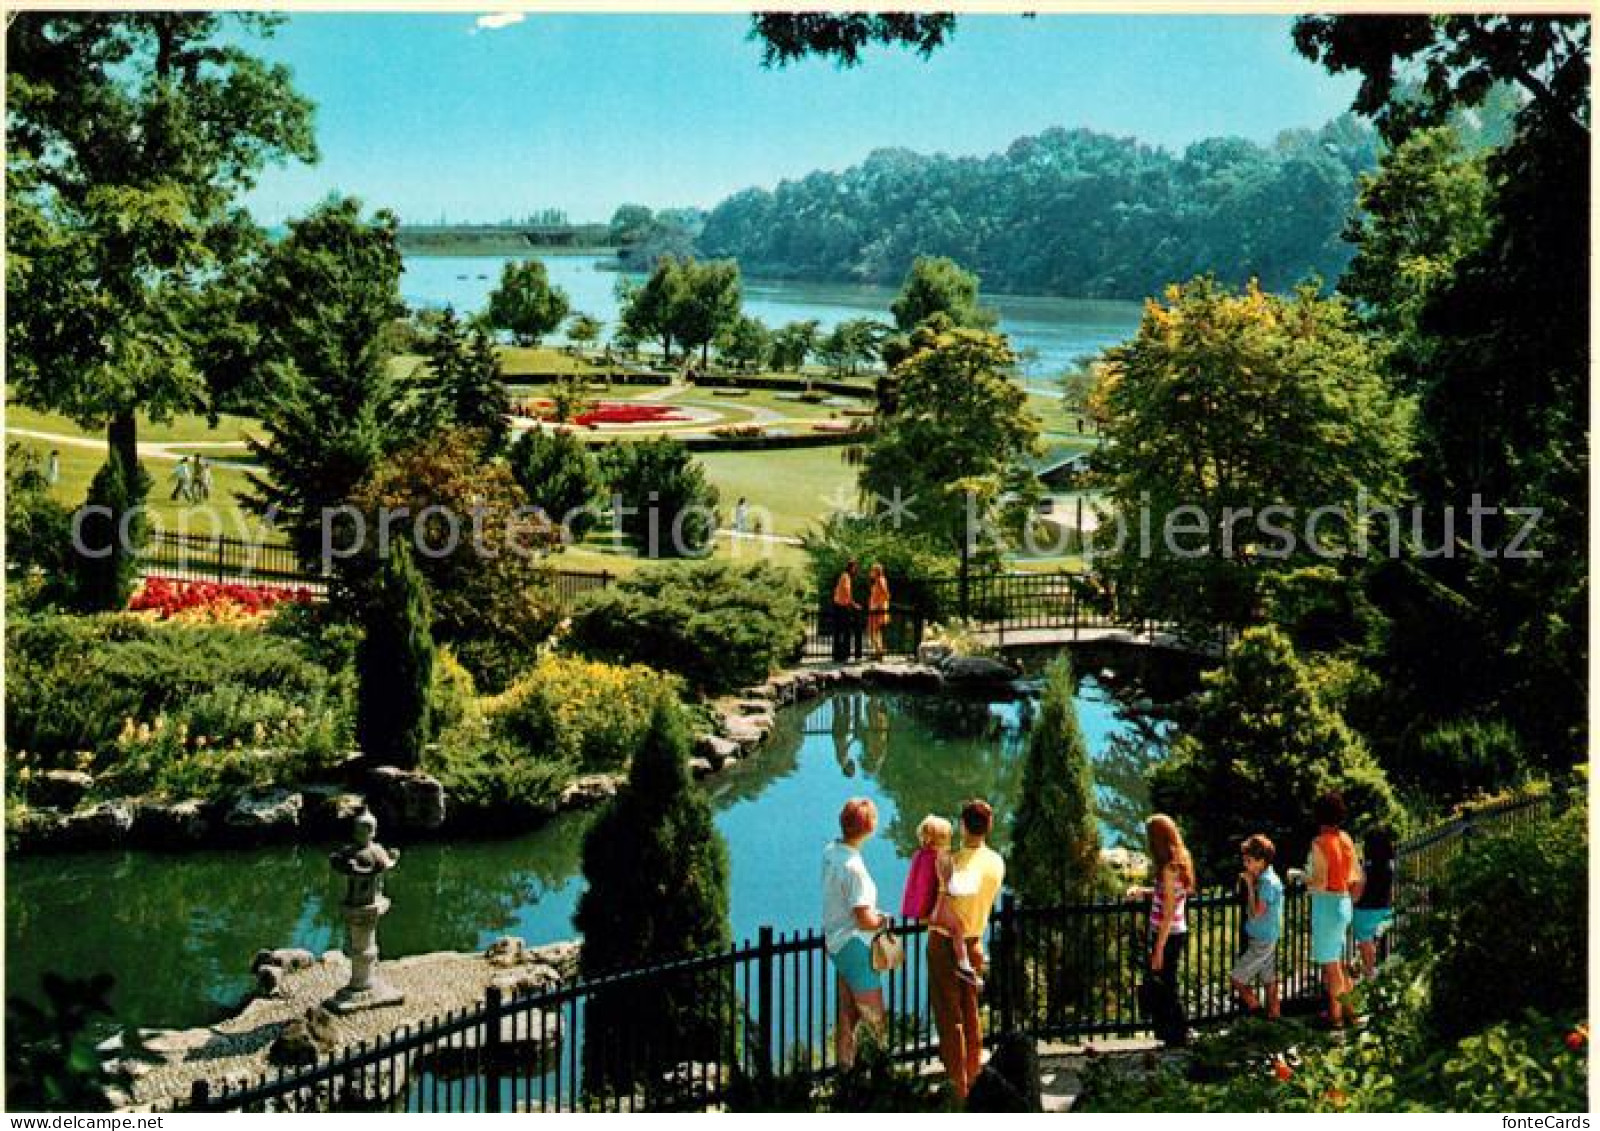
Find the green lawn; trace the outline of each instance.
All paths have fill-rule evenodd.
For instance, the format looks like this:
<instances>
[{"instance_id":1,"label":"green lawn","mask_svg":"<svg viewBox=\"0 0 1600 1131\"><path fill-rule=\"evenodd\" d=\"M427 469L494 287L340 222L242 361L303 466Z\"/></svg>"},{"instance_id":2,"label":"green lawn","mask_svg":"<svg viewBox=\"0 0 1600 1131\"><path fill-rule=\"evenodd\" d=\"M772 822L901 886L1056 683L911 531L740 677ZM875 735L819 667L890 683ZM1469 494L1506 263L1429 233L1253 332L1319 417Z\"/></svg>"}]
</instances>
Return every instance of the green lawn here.
<instances>
[{"instance_id":1,"label":"green lawn","mask_svg":"<svg viewBox=\"0 0 1600 1131\"><path fill-rule=\"evenodd\" d=\"M721 493L725 522L731 522L732 510L740 496L746 497L752 509L763 508L772 514L769 533L798 536L819 522L835 504L854 505L857 470L843 463L841 446L803 449L739 452L704 452L697 455Z\"/></svg>"},{"instance_id":2,"label":"green lawn","mask_svg":"<svg viewBox=\"0 0 1600 1131\"><path fill-rule=\"evenodd\" d=\"M162 529L210 535L216 533L248 539L272 537L258 520L239 505L237 499L246 490L247 480L243 470L213 462L213 488L210 503L195 505L172 500L174 461L146 459L141 462L153 481L147 505ZM75 508L83 503L93 476L105 462L106 450L61 444L59 450L61 477L52 494L67 507ZM46 442L17 437L17 443L43 457L52 445Z\"/></svg>"},{"instance_id":3,"label":"green lawn","mask_svg":"<svg viewBox=\"0 0 1600 1131\"><path fill-rule=\"evenodd\" d=\"M164 424L152 424L145 413L138 413L138 438L139 442L240 441L247 431L259 431L259 422L251 418L227 415L220 416L217 428L212 428L204 416L183 414ZM63 414L42 412L13 404L8 395L5 416L7 426L54 433L104 439L104 433L85 430Z\"/></svg>"}]
</instances>

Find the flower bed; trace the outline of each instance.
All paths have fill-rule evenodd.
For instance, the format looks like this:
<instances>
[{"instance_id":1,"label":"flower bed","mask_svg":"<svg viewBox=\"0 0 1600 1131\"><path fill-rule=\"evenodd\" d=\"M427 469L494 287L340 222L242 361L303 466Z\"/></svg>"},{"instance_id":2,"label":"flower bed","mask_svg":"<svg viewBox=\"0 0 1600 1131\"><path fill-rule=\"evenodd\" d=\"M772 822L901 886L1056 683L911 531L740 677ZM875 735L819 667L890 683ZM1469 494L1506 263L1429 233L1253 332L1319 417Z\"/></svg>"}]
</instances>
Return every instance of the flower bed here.
<instances>
[{"instance_id":1,"label":"flower bed","mask_svg":"<svg viewBox=\"0 0 1600 1131\"><path fill-rule=\"evenodd\" d=\"M176 619L202 621L227 621L257 618L284 602L309 603L313 597L308 589L252 586L243 584L149 578L130 600L130 611L157 613L160 619Z\"/></svg>"},{"instance_id":2,"label":"flower bed","mask_svg":"<svg viewBox=\"0 0 1600 1131\"><path fill-rule=\"evenodd\" d=\"M602 403L576 416L574 422L582 426L605 425L619 425L686 421L690 419L669 406L654 404Z\"/></svg>"}]
</instances>

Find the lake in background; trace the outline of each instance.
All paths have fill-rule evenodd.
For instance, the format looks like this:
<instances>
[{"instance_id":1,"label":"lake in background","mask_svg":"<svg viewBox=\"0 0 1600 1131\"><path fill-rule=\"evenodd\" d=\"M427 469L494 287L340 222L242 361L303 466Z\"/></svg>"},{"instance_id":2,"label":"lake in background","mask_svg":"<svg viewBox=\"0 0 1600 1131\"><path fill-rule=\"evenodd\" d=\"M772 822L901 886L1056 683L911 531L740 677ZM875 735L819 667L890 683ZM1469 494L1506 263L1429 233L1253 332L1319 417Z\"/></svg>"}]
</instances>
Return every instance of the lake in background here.
<instances>
[{"instance_id":1,"label":"lake in background","mask_svg":"<svg viewBox=\"0 0 1600 1131\"><path fill-rule=\"evenodd\" d=\"M820 914L819 859L843 801L854 795L871 796L880 810L879 831L863 848L884 909L897 912L920 818L933 811L954 818L963 799L982 795L997 806L997 846L1004 852L1034 700L987 702L932 695L854 690L780 711L776 732L756 757L706 782L731 859L731 922L734 940L753 938L763 923L784 931L814 927ZM118 980L112 997L120 1023L152 1026L209 1024L234 1006L249 987L249 958L261 947L296 946L318 953L340 945L340 880L328 867L328 845L285 845L246 850L108 851L7 858L6 867L6 992L36 997L44 970L80 977L107 970ZM379 835L403 852L388 886L394 904L379 933L385 956L482 948L501 935L514 934L536 943L572 938L572 916L581 890L581 841L595 814L576 812L519 837L412 843ZM1164 751L1160 736L1142 718L1125 713L1093 678L1083 679L1078 696L1079 717L1095 766L1106 842L1133 841L1145 813L1144 772Z\"/></svg>"},{"instance_id":2,"label":"lake in background","mask_svg":"<svg viewBox=\"0 0 1600 1131\"><path fill-rule=\"evenodd\" d=\"M1138 302L996 295L984 295L982 301L1000 312L1000 326L1018 351L1033 351L1023 367L1038 391L1059 392L1048 380L1073 367L1078 360L1131 337L1137 329L1143 306ZM864 317L893 321L888 309L898 292L880 286L765 281L746 278L743 282L744 311L774 328L792 321L817 319L826 331L842 321ZM453 306L460 314L483 310L505 263L527 257L493 256L463 257L405 256L401 288L404 299L413 306ZM543 256L551 283L567 292L573 310L590 314L604 322L606 337L617 324L619 307L614 291L621 273L601 267L614 261L604 256Z\"/></svg>"}]
</instances>

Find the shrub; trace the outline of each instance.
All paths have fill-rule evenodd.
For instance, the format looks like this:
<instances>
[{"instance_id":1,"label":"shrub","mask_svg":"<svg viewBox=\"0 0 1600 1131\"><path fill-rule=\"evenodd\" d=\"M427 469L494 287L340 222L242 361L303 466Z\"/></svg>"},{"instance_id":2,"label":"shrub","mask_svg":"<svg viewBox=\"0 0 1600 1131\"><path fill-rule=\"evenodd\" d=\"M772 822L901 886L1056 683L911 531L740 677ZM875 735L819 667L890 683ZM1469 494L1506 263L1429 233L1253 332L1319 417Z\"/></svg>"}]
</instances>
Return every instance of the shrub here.
<instances>
[{"instance_id":1,"label":"shrub","mask_svg":"<svg viewBox=\"0 0 1600 1131\"><path fill-rule=\"evenodd\" d=\"M573 616L568 642L578 652L615 662L640 663L682 675L698 690L715 693L763 681L776 668L797 658L805 637L801 589L789 572L767 563L740 564L704 562L642 572L606 589L585 594Z\"/></svg>"},{"instance_id":2,"label":"shrub","mask_svg":"<svg viewBox=\"0 0 1600 1131\"><path fill-rule=\"evenodd\" d=\"M1285 864L1303 859L1315 829L1311 807L1318 796L1334 788L1343 791L1355 831L1401 816L1386 777L1359 737L1323 699L1311 670L1298 658L1284 633L1274 627L1247 629L1229 653L1223 667L1202 677L1205 687L1182 734L1173 742L1171 757L1151 773L1152 804L1180 818L1201 869L1222 870L1235 865L1239 840L1260 831L1273 839Z\"/></svg>"},{"instance_id":3,"label":"shrub","mask_svg":"<svg viewBox=\"0 0 1600 1131\"><path fill-rule=\"evenodd\" d=\"M1436 956L1431 1019L1441 1033L1455 1038L1494 1022L1515 1020L1530 1009L1555 1017L1586 1001L1588 857L1586 807L1579 805L1557 818L1472 842L1449 868L1432 896L1433 906L1423 928L1431 951Z\"/></svg>"},{"instance_id":4,"label":"shrub","mask_svg":"<svg viewBox=\"0 0 1600 1131\"><path fill-rule=\"evenodd\" d=\"M522 819L553 811L553 803L575 772L571 764L519 746L496 734L482 715L470 715L440 736L439 742L426 753L423 768L439 780L448 792L452 808L468 813L497 815Z\"/></svg>"},{"instance_id":5,"label":"shrub","mask_svg":"<svg viewBox=\"0 0 1600 1131\"><path fill-rule=\"evenodd\" d=\"M428 550L414 555L413 564L427 582L432 613L431 631L440 643L449 643L482 689L498 689L531 661L560 618L549 582L549 571L541 556L555 538L549 522L530 516L528 497L505 465L483 460L481 433L457 429L435 435L388 458L355 492L350 502L363 513L368 554L348 561L344 567L356 582L375 573L381 564L382 530L389 528L391 542ZM380 517L385 509L398 520L384 525Z\"/></svg>"},{"instance_id":6,"label":"shrub","mask_svg":"<svg viewBox=\"0 0 1600 1131\"><path fill-rule=\"evenodd\" d=\"M706 477L703 466L681 444L665 438L611 445L602 456L604 473L618 505L617 524L633 541L643 556L651 558L690 557L705 554L717 526L719 493Z\"/></svg>"},{"instance_id":7,"label":"shrub","mask_svg":"<svg viewBox=\"0 0 1600 1131\"><path fill-rule=\"evenodd\" d=\"M1441 723L1424 733L1417 742L1415 752L1404 763L1404 781L1437 801L1450 801L1477 794L1488 793L1526 781L1530 769L1521 741L1513 730L1501 719L1480 720L1467 718Z\"/></svg>"},{"instance_id":8,"label":"shrub","mask_svg":"<svg viewBox=\"0 0 1600 1131\"><path fill-rule=\"evenodd\" d=\"M564 527L570 539L581 539L596 523L604 500L605 484L598 461L580 440L567 432L548 432L536 429L525 432L512 447L509 454L510 469L531 503L543 509L552 521Z\"/></svg>"},{"instance_id":9,"label":"shrub","mask_svg":"<svg viewBox=\"0 0 1600 1131\"><path fill-rule=\"evenodd\" d=\"M646 733L652 713L660 703L676 701L673 680L641 665L619 666L576 658L545 656L506 691L482 704L494 732L516 746L585 771L613 771L625 768Z\"/></svg>"},{"instance_id":10,"label":"shrub","mask_svg":"<svg viewBox=\"0 0 1600 1131\"><path fill-rule=\"evenodd\" d=\"M48 577L59 581L67 569L71 546L71 516L69 510L51 496L40 454L16 441L9 441L6 446L5 533L7 569L40 569Z\"/></svg>"},{"instance_id":11,"label":"shrub","mask_svg":"<svg viewBox=\"0 0 1600 1131\"><path fill-rule=\"evenodd\" d=\"M171 796L209 796L230 782L282 783L326 765L349 742L350 714L343 675L325 669L307 645L280 635L229 626L155 622L123 614L88 617L43 615L13 619L7 626L6 705L9 749L35 769L82 768L95 772L98 794L151 792Z\"/></svg>"}]
</instances>

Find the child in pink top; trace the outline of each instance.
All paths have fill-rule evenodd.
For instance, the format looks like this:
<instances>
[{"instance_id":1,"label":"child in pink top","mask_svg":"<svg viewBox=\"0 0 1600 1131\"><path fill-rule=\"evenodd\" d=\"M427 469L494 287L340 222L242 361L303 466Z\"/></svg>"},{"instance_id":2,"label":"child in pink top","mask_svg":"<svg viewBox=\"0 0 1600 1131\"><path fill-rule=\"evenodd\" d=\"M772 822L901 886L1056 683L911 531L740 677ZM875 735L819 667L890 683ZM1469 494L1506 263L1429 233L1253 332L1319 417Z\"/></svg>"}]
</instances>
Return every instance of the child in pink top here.
<instances>
[{"instance_id":1,"label":"child in pink top","mask_svg":"<svg viewBox=\"0 0 1600 1131\"><path fill-rule=\"evenodd\" d=\"M901 913L902 918L924 921L956 941L964 938L964 929L960 919L946 897L946 889L953 867L951 849L953 830L950 821L930 814L919 823L918 833L921 846L913 858L903 895ZM971 964L964 945L954 948L957 956L956 975L981 989L982 981Z\"/></svg>"}]
</instances>

